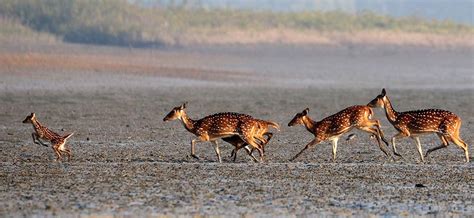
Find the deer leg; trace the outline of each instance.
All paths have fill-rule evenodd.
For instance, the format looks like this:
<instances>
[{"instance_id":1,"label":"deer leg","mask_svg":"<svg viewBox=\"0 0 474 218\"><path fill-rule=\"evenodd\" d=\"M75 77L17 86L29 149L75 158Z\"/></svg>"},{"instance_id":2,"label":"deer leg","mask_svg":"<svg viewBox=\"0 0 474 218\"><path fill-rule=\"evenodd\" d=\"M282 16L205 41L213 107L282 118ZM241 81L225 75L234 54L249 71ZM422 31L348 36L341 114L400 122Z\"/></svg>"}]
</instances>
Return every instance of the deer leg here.
<instances>
[{"instance_id":1,"label":"deer leg","mask_svg":"<svg viewBox=\"0 0 474 218\"><path fill-rule=\"evenodd\" d=\"M61 157L60 151L57 145L53 145L53 149L56 155L57 156L56 161L58 161L62 158Z\"/></svg>"},{"instance_id":2,"label":"deer leg","mask_svg":"<svg viewBox=\"0 0 474 218\"><path fill-rule=\"evenodd\" d=\"M237 155L237 151L241 148L238 147L236 147L232 150L231 155L230 157L233 158L233 162L236 162Z\"/></svg>"},{"instance_id":3,"label":"deer leg","mask_svg":"<svg viewBox=\"0 0 474 218\"><path fill-rule=\"evenodd\" d=\"M255 157L252 152L254 151L249 148L247 143L243 143L241 144L237 147L233 149L232 154L233 152L233 162L236 162L237 155L237 151L241 149L242 148L244 148L249 156L252 157L253 160L257 162L259 161L255 158Z\"/></svg>"},{"instance_id":4,"label":"deer leg","mask_svg":"<svg viewBox=\"0 0 474 218\"><path fill-rule=\"evenodd\" d=\"M391 157L386 149L382 146L380 132L379 133L378 129L374 129L369 127L358 127L358 129L369 133L374 136L375 136L376 139L379 147L382 152L388 157Z\"/></svg>"},{"instance_id":5,"label":"deer leg","mask_svg":"<svg viewBox=\"0 0 474 218\"><path fill-rule=\"evenodd\" d=\"M46 146L44 147L48 147L48 145L43 143L39 138L40 138L38 134L36 133L32 133L33 142L36 144Z\"/></svg>"},{"instance_id":6,"label":"deer leg","mask_svg":"<svg viewBox=\"0 0 474 218\"><path fill-rule=\"evenodd\" d=\"M58 143L57 150L61 153L65 153L68 157L68 161L72 160L71 159L71 157L70 150L66 148L65 147L66 142L64 140L62 143Z\"/></svg>"},{"instance_id":7,"label":"deer leg","mask_svg":"<svg viewBox=\"0 0 474 218\"><path fill-rule=\"evenodd\" d=\"M273 133L266 133L263 135L267 136L267 139L264 140L266 140L262 145L262 149L265 154L265 147L267 143L268 145L268 143L273 136Z\"/></svg>"},{"instance_id":8,"label":"deer leg","mask_svg":"<svg viewBox=\"0 0 474 218\"><path fill-rule=\"evenodd\" d=\"M59 150L62 152L66 153L66 154L68 157L68 161L72 160L71 159L71 153L70 149L66 148L65 145L66 147L66 143L65 141L59 146Z\"/></svg>"},{"instance_id":9,"label":"deer leg","mask_svg":"<svg viewBox=\"0 0 474 218\"><path fill-rule=\"evenodd\" d=\"M247 145L246 147L244 147L250 157L252 157L252 158L255 162L259 162L258 161L253 154L254 149L250 149Z\"/></svg>"},{"instance_id":10,"label":"deer leg","mask_svg":"<svg viewBox=\"0 0 474 218\"><path fill-rule=\"evenodd\" d=\"M222 138L222 140L234 145L234 150L233 148L230 157L234 159L233 160L235 163L237 156L238 150L245 148L250 157L251 156L254 160L256 158L252 156L254 155L253 154L251 155L251 151L247 146L249 145L244 141L242 140L240 136L231 136L233 137L226 138Z\"/></svg>"},{"instance_id":11,"label":"deer leg","mask_svg":"<svg viewBox=\"0 0 474 218\"><path fill-rule=\"evenodd\" d=\"M233 162L236 162L237 155L237 151L240 149L237 148L233 148L235 149L232 149L230 158L233 158Z\"/></svg>"},{"instance_id":12,"label":"deer leg","mask_svg":"<svg viewBox=\"0 0 474 218\"><path fill-rule=\"evenodd\" d=\"M232 158L233 156L233 162L236 162L237 155L237 151L241 149L242 148L244 148L249 156L256 162L258 162L258 161L253 154L253 149L251 149L249 148L247 143L244 143L240 145L232 150L231 157Z\"/></svg>"},{"instance_id":13,"label":"deer leg","mask_svg":"<svg viewBox=\"0 0 474 218\"><path fill-rule=\"evenodd\" d=\"M337 144L339 138L334 138L332 141L332 146L333 146L332 150L333 156L333 162L336 162Z\"/></svg>"},{"instance_id":14,"label":"deer leg","mask_svg":"<svg viewBox=\"0 0 474 218\"><path fill-rule=\"evenodd\" d=\"M265 144L268 142L265 139L261 138L254 137L255 141L254 142L258 145L260 149L259 149L258 148L260 154L260 150L262 150L261 151L264 155L265 151L265 148L264 150ZM251 150L253 150L252 148Z\"/></svg>"},{"instance_id":15,"label":"deer leg","mask_svg":"<svg viewBox=\"0 0 474 218\"><path fill-rule=\"evenodd\" d=\"M260 162L262 162L263 164L264 160L264 153L262 149L263 148L257 147L253 147L258 150L260 159L259 163ZM252 156L253 158L253 155Z\"/></svg>"},{"instance_id":16,"label":"deer leg","mask_svg":"<svg viewBox=\"0 0 474 218\"><path fill-rule=\"evenodd\" d=\"M389 147L389 143L388 142L385 138L384 134L381 128L381 125L379 120L375 120L376 124L373 126L376 126L376 128L382 141L386 144L387 147ZM385 154L385 151L384 152Z\"/></svg>"},{"instance_id":17,"label":"deer leg","mask_svg":"<svg viewBox=\"0 0 474 218\"><path fill-rule=\"evenodd\" d=\"M258 150L260 158L260 162L262 162L263 164L264 160L264 151L262 147L264 146L261 147L257 147L256 149Z\"/></svg>"},{"instance_id":18,"label":"deer leg","mask_svg":"<svg viewBox=\"0 0 474 218\"><path fill-rule=\"evenodd\" d=\"M192 157L198 160L201 159L196 155L195 154L195 146L196 142L200 142L203 140L197 139L193 139L191 142L191 157Z\"/></svg>"},{"instance_id":19,"label":"deer leg","mask_svg":"<svg viewBox=\"0 0 474 218\"><path fill-rule=\"evenodd\" d=\"M448 147L449 144L447 139L441 134L437 133L437 135L440 139L442 141L442 145L429 149L426 153L424 157L426 158L431 152L438 150L442 148L444 148Z\"/></svg>"},{"instance_id":20,"label":"deer leg","mask_svg":"<svg viewBox=\"0 0 474 218\"><path fill-rule=\"evenodd\" d=\"M32 138L34 143L40 145L40 143L36 141L36 138L37 134L36 133L32 133Z\"/></svg>"},{"instance_id":21,"label":"deer leg","mask_svg":"<svg viewBox=\"0 0 474 218\"><path fill-rule=\"evenodd\" d=\"M39 138L38 136L37 140L40 144L46 147L48 147L48 145L43 142L39 139Z\"/></svg>"},{"instance_id":22,"label":"deer leg","mask_svg":"<svg viewBox=\"0 0 474 218\"><path fill-rule=\"evenodd\" d=\"M219 163L223 163L222 162L220 154L219 146L217 140L213 140L215 141L211 141L214 145L214 147Z\"/></svg>"},{"instance_id":23,"label":"deer leg","mask_svg":"<svg viewBox=\"0 0 474 218\"><path fill-rule=\"evenodd\" d=\"M254 137L250 135L243 135L242 138L245 142L253 147L253 148L258 150L260 157L260 161L263 162L263 157L264 155L262 147L264 146L257 143L256 144Z\"/></svg>"},{"instance_id":24,"label":"deer leg","mask_svg":"<svg viewBox=\"0 0 474 218\"><path fill-rule=\"evenodd\" d=\"M454 136L450 138L452 139L451 140L462 149L464 150L466 161L466 163L469 162L469 158L468 145L458 136Z\"/></svg>"},{"instance_id":25,"label":"deer leg","mask_svg":"<svg viewBox=\"0 0 474 218\"><path fill-rule=\"evenodd\" d=\"M253 137L260 142L260 144L264 145L265 144L268 142L265 138L261 137Z\"/></svg>"},{"instance_id":26,"label":"deer leg","mask_svg":"<svg viewBox=\"0 0 474 218\"><path fill-rule=\"evenodd\" d=\"M424 162L424 158L421 145L419 138L420 137L413 137L414 141L415 140L418 152L420 156L421 160L421 162Z\"/></svg>"},{"instance_id":27,"label":"deer leg","mask_svg":"<svg viewBox=\"0 0 474 218\"><path fill-rule=\"evenodd\" d=\"M235 163L237 156L238 149L239 150L247 144L244 142L242 143L235 144L235 145L234 149L232 149L230 157L234 159L233 160Z\"/></svg>"},{"instance_id":28,"label":"deer leg","mask_svg":"<svg viewBox=\"0 0 474 218\"><path fill-rule=\"evenodd\" d=\"M387 157L391 157L393 161L393 158L385 148L386 147L383 147L380 141L382 140L384 142L387 147L389 147L389 145L387 141L384 137L384 134L382 130L381 129L381 125L379 120L367 120L369 121L365 123L360 127L357 128L360 129L360 130L371 133L371 136L375 137L377 141L378 145L380 149ZM375 126L375 129L371 127Z\"/></svg>"},{"instance_id":29,"label":"deer leg","mask_svg":"<svg viewBox=\"0 0 474 218\"><path fill-rule=\"evenodd\" d=\"M65 149L64 151L68 156L68 161L71 161L71 153L70 149Z\"/></svg>"},{"instance_id":30,"label":"deer leg","mask_svg":"<svg viewBox=\"0 0 474 218\"><path fill-rule=\"evenodd\" d=\"M389 144L387 140L385 139L383 131L381 129L381 125L379 120L368 120L368 122L363 124L362 126L365 127L371 127L375 126L375 128L377 132L375 134L371 135L371 137L373 136L377 138L377 137L381 138L376 140L380 140L380 139L385 143L388 148L389 146ZM386 151L381 150L385 153ZM387 152L386 155L388 156Z\"/></svg>"},{"instance_id":31,"label":"deer leg","mask_svg":"<svg viewBox=\"0 0 474 218\"><path fill-rule=\"evenodd\" d=\"M236 154L236 153L242 146L245 142L241 140L242 139L238 136L231 136L233 137L222 138L222 140L228 143L233 145L234 146L234 150L233 148L230 155L230 158L233 158Z\"/></svg>"},{"instance_id":32,"label":"deer leg","mask_svg":"<svg viewBox=\"0 0 474 218\"><path fill-rule=\"evenodd\" d=\"M253 137L259 141L262 149L263 153L265 153L265 146L269 141L273 135L272 133L265 133L264 135L268 136L267 137L267 139L263 138L263 136L257 137Z\"/></svg>"},{"instance_id":33,"label":"deer leg","mask_svg":"<svg viewBox=\"0 0 474 218\"><path fill-rule=\"evenodd\" d=\"M316 144L320 142L316 139L313 140L306 145L303 149L292 158L288 161L292 161L299 157L301 154L311 146Z\"/></svg>"},{"instance_id":34,"label":"deer leg","mask_svg":"<svg viewBox=\"0 0 474 218\"><path fill-rule=\"evenodd\" d=\"M392 137L392 145L393 153L397 156L401 157L403 156L399 154L396 149L395 140L398 138L402 138L407 136L404 133L400 132L399 133Z\"/></svg>"}]
</instances>

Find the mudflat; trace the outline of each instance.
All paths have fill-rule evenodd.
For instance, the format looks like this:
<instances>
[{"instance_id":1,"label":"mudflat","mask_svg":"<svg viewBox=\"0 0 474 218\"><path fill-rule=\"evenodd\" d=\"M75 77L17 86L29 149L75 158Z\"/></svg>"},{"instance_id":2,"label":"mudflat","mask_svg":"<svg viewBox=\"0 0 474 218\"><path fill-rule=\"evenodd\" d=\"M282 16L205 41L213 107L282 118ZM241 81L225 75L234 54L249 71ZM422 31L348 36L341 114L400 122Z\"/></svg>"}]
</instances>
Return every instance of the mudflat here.
<instances>
[{"instance_id":1,"label":"mudflat","mask_svg":"<svg viewBox=\"0 0 474 218\"><path fill-rule=\"evenodd\" d=\"M328 142L317 145L292 162L287 161L313 138L303 126L287 127L294 114L309 106L312 119L319 120L351 105L366 104L385 87L396 110L401 111L428 108L439 108L452 111L463 119L461 137L471 146L473 142L474 118L472 50L433 50L421 48L384 48L280 47L265 46L255 47L196 48L160 50L109 48L63 45L59 47L8 48L4 48L1 54L0 109L0 215L4 216L149 215L272 216L304 215L345 216L436 215L459 216L474 214L474 168L472 162L464 164L464 153L455 145L432 153L423 164L419 164L414 140L400 139L396 146L403 157L391 162L366 133L355 131L358 137L348 142L340 140L337 161L332 163L331 146ZM197 144L198 161L189 157L191 136L178 121L162 122L163 118L171 109L185 101L189 102L187 112L191 118L200 118L213 113L228 111L243 113L277 122L283 127L266 146L265 163L255 163L241 150L235 163L230 159L231 145L220 141L223 164L218 164L211 143ZM30 112L35 112L41 122L60 134L75 133L68 143L73 153L72 161L54 162L53 149L33 144L31 138L32 126L20 123ZM375 109L375 118L382 120L382 127L388 139L397 133L386 119L382 109ZM442 143L434 134L420 138L425 151Z\"/></svg>"}]
</instances>

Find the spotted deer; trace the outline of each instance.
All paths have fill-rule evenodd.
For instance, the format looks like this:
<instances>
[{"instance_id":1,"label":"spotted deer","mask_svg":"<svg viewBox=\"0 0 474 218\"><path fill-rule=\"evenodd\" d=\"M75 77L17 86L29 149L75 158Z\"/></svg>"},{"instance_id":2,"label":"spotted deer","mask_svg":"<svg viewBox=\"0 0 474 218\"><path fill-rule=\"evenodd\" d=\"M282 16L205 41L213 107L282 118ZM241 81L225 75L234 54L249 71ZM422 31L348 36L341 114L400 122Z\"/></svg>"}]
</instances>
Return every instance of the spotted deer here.
<instances>
[{"instance_id":1,"label":"spotted deer","mask_svg":"<svg viewBox=\"0 0 474 218\"><path fill-rule=\"evenodd\" d=\"M256 162L258 162L258 161L253 154L254 148L250 146L238 136L234 136L226 138L222 138L222 140L231 144L235 147L232 149L230 157L234 159L233 160L235 163L237 156L237 151L243 148L252 159ZM268 136L266 133L267 139L266 138L261 144L263 152L264 152L264 146L268 143L271 138L272 133L268 133Z\"/></svg>"},{"instance_id":2,"label":"spotted deer","mask_svg":"<svg viewBox=\"0 0 474 218\"><path fill-rule=\"evenodd\" d=\"M57 157L56 160L57 161L61 159L61 152L64 152L68 156L68 160L71 160L71 150L65 147L67 140L75 133L70 133L64 136L59 135L40 123L37 119L35 113L32 113L26 117L23 121L23 123L31 123L33 126L35 132L32 135L33 141L35 144L42 145L48 147L48 145L42 142L41 138L50 142L55 153Z\"/></svg>"},{"instance_id":3,"label":"spotted deer","mask_svg":"<svg viewBox=\"0 0 474 218\"><path fill-rule=\"evenodd\" d=\"M367 105L371 107L379 107L385 109L386 117L398 132L399 133L392 137L392 147L394 155L401 156L396 149L395 140L401 138L410 137L415 140L415 141L421 162L424 162L424 157L427 157L430 153L439 149L447 147L451 141L452 142L464 150L466 162L469 162L468 146L460 137L461 119L455 114L448 111L437 109L429 109L401 112L395 111L386 93L384 88L380 94ZM423 154L419 136L432 133L436 134L440 139L443 144L428 150L425 156Z\"/></svg>"},{"instance_id":4,"label":"spotted deer","mask_svg":"<svg viewBox=\"0 0 474 218\"><path fill-rule=\"evenodd\" d=\"M278 124L274 122L256 119L255 122L256 120L257 127L256 125L257 130L255 133L254 138L258 139L261 143L263 152L265 152L264 147L265 149L265 146L270 140L273 136L273 133L269 132L269 127L272 127L278 130L280 128ZM223 140L231 144L235 147L232 151L231 155L231 159L233 156L233 160L235 163L237 156L237 151L244 147L250 157L251 156L255 160L253 161L257 161L255 157L253 155L254 148L250 148L248 144L244 142L241 138L237 136L232 136L234 137L227 138L223 138ZM263 137L265 136L266 138Z\"/></svg>"},{"instance_id":5,"label":"spotted deer","mask_svg":"<svg viewBox=\"0 0 474 218\"><path fill-rule=\"evenodd\" d=\"M334 162L336 160L337 144L340 137L354 128L367 132L374 136L377 139L378 145L382 152L388 157L391 157L382 145L380 139L388 146L388 144L383 135L383 134L379 120L371 120L373 113L371 107L358 105L349 107L318 122L312 120L308 115L309 109L307 108L300 113L297 113L294 117L288 124L288 126L293 126L299 124L304 125L308 131L312 133L316 138L307 144L302 150L293 157L290 161L294 160L298 157L306 150L312 146L328 140L332 141L333 149L332 148L333 160Z\"/></svg>"},{"instance_id":6,"label":"spotted deer","mask_svg":"<svg viewBox=\"0 0 474 218\"><path fill-rule=\"evenodd\" d=\"M260 138L256 134L258 131L256 119L248 115L236 113L221 113L210 115L198 120L194 120L189 118L185 110L186 108L186 103L174 108L164 117L163 121L167 121L179 119L182 123L186 130L194 134L197 137L191 141L191 157L198 159L200 158L195 155L195 146L196 142L202 142L209 141L213 144L219 162L222 162L217 140L221 138L226 138L234 136L239 136L243 141L259 151L260 159L263 162L263 146L257 142L256 138Z\"/></svg>"}]
</instances>

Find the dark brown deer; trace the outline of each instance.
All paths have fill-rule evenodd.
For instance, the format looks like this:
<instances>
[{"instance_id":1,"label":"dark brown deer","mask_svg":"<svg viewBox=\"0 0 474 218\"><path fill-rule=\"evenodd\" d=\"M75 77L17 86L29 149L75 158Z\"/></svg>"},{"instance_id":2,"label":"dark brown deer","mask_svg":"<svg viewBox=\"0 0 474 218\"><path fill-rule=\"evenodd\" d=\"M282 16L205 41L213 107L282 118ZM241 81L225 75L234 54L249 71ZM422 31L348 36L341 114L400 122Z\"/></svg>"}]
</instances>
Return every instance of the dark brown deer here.
<instances>
[{"instance_id":1,"label":"dark brown deer","mask_svg":"<svg viewBox=\"0 0 474 218\"><path fill-rule=\"evenodd\" d=\"M250 146L238 136L234 136L226 138L222 138L222 140L231 144L235 147L233 148L230 157L234 159L233 160L235 163L237 156L237 151L243 148L252 159L256 162L258 162L258 161L253 154L253 152L255 149ZM265 146L269 141L273 135L272 133L266 133L265 136L268 137L264 140L266 141L261 142L263 152L265 153L264 148Z\"/></svg>"},{"instance_id":2,"label":"dark brown deer","mask_svg":"<svg viewBox=\"0 0 474 218\"><path fill-rule=\"evenodd\" d=\"M402 156L396 150L395 140L401 138L410 137L415 140L421 162L424 162L424 158L434 151L448 146L450 141L452 142L464 150L466 162L469 162L468 146L460 137L461 119L455 114L448 111L436 109L429 109L401 112L395 111L386 93L384 88L380 94L367 105L371 107L380 107L385 109L386 117L398 132L399 133L392 137L392 143L393 153L398 156ZM442 145L436 147L428 150L425 156L423 154L419 136L425 134L430 134L433 133L435 134L441 139Z\"/></svg>"},{"instance_id":3,"label":"dark brown deer","mask_svg":"<svg viewBox=\"0 0 474 218\"><path fill-rule=\"evenodd\" d=\"M57 157L56 160L57 161L61 159L61 152L65 152L68 157L69 161L71 158L71 153L70 149L66 148L65 146L67 139L71 137L75 133L72 133L62 136L52 131L46 127L41 124L37 119L35 113L32 113L26 117L23 121L23 123L31 123L35 131L32 135L33 141L35 144L42 145L47 147L48 145L43 143L40 139L43 139L51 142L52 147Z\"/></svg>"},{"instance_id":4,"label":"dark brown deer","mask_svg":"<svg viewBox=\"0 0 474 218\"><path fill-rule=\"evenodd\" d=\"M217 140L223 138L228 138L234 136L239 136L243 141L259 151L261 161L263 161L263 146L257 142L256 137L258 140L258 123L256 119L248 115L236 113L221 113L210 115L198 120L190 119L186 113L186 104L173 108L163 120L167 121L179 119L187 130L197 136L197 138L191 141L191 156L199 160L199 157L195 155L195 146L196 142L200 142L209 141L214 144L215 152L220 163L221 161L221 157Z\"/></svg>"},{"instance_id":5,"label":"dark brown deer","mask_svg":"<svg viewBox=\"0 0 474 218\"><path fill-rule=\"evenodd\" d=\"M333 161L336 161L337 143L340 137L354 128L367 132L376 137L379 147L386 156L391 157L381 143L381 139L388 146L387 142L384 138L382 130L380 128L380 124L379 120L372 120L370 119L373 114L372 108L365 106L351 106L318 122L313 121L308 115L309 109L307 108L299 114L298 112L288 124L288 126L293 126L299 124L304 125L308 131L315 135L315 139L309 143L297 154L289 161L294 160L304 152L304 151L312 146L328 140L332 141L333 149L332 148L333 157Z\"/></svg>"}]
</instances>

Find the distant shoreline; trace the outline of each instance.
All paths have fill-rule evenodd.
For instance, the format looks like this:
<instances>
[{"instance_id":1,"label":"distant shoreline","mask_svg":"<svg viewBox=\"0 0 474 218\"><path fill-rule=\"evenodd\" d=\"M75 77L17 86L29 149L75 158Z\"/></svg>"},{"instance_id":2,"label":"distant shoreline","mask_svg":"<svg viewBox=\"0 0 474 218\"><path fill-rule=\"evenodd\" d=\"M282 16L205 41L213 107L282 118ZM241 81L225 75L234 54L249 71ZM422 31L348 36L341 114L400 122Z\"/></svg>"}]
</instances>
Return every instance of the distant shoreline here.
<instances>
[{"instance_id":1,"label":"distant shoreline","mask_svg":"<svg viewBox=\"0 0 474 218\"><path fill-rule=\"evenodd\" d=\"M177 38L164 44L139 46L131 45L127 46L121 45L94 44L65 42L53 36L49 36L44 33L39 33L28 36L0 36L0 52L5 53L11 48L19 46L28 49L34 49L36 47L57 47L84 46L138 49L160 49L200 48L209 47L221 48L230 47L253 47L257 46L272 47L321 47L346 48L350 49L355 48L391 48L408 49L412 48L421 49L448 50L469 50L474 49L474 43L473 36L467 34L463 35L418 33L394 32L386 31L362 31L350 33L334 32L328 33L312 31L272 30L259 32L233 31L202 35L192 34Z\"/></svg>"},{"instance_id":2,"label":"distant shoreline","mask_svg":"<svg viewBox=\"0 0 474 218\"><path fill-rule=\"evenodd\" d=\"M187 34L179 38L175 41L168 42L169 45L187 46L200 45L218 46L219 45L257 45L261 44L276 45L280 44L289 45L335 46L351 47L352 46L410 46L444 49L469 48L474 48L474 41L471 34L447 34L419 33L388 31L369 31L337 32L305 31L299 31L288 29L270 29L272 30L252 31L226 31L203 34Z\"/></svg>"}]
</instances>

